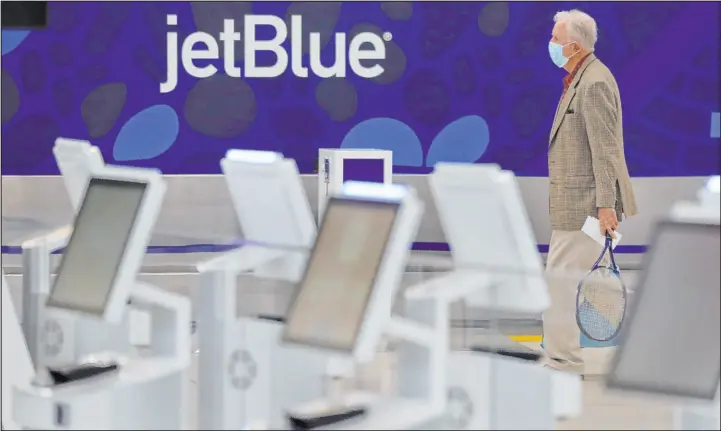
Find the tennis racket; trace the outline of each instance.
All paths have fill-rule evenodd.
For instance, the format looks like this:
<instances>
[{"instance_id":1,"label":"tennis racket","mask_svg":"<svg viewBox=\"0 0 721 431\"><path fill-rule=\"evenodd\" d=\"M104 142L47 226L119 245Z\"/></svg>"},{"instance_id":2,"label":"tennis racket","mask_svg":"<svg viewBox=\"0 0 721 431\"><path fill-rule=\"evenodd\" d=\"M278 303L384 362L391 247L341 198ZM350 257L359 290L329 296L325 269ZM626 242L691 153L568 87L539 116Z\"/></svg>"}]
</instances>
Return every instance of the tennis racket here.
<instances>
[{"instance_id":1,"label":"tennis racket","mask_svg":"<svg viewBox=\"0 0 721 431\"><path fill-rule=\"evenodd\" d=\"M613 339L619 334L625 317L627 301L627 290L620 277L620 271L614 257L611 236L607 235L604 249L589 272L578 285L576 303L576 320L581 331L585 336L594 341L605 342ZM609 256L610 266L604 266L602 262L607 252Z\"/></svg>"}]
</instances>

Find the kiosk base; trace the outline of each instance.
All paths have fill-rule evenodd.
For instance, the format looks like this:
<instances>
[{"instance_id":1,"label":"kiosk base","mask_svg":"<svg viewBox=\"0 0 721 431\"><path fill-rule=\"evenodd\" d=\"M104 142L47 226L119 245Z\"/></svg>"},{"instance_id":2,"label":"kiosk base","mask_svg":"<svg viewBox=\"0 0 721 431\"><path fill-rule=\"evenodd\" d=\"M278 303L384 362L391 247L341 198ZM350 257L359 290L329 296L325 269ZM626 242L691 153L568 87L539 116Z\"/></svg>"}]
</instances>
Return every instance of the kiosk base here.
<instances>
[{"instance_id":1,"label":"kiosk base","mask_svg":"<svg viewBox=\"0 0 721 431\"><path fill-rule=\"evenodd\" d=\"M274 419L267 425L272 429L280 429L287 425L286 414L291 407L321 397L324 392L323 378L328 361L325 355L312 350L285 346L280 342L284 325L280 316L242 317L230 322L200 315L201 322L199 327L200 343L198 393L199 401L199 429L236 429L250 424L267 422L270 418ZM218 370L223 370L222 378L218 378ZM217 414L218 409L226 413L222 415Z\"/></svg>"},{"instance_id":2,"label":"kiosk base","mask_svg":"<svg viewBox=\"0 0 721 431\"><path fill-rule=\"evenodd\" d=\"M183 429L183 392L187 379L184 368L180 370L175 361L133 359L124 365L110 378L81 380L57 386L44 387L27 384L15 388L13 412L16 422L25 429L52 430L118 430L141 429Z\"/></svg>"},{"instance_id":3,"label":"kiosk base","mask_svg":"<svg viewBox=\"0 0 721 431\"><path fill-rule=\"evenodd\" d=\"M440 426L447 428L475 430L492 429L554 429L557 418L577 417L581 411L581 381L579 376L558 372L542 367L533 360L522 359L498 354L486 354L474 351L454 351L449 355L448 371L448 411L444 421Z\"/></svg>"}]
</instances>

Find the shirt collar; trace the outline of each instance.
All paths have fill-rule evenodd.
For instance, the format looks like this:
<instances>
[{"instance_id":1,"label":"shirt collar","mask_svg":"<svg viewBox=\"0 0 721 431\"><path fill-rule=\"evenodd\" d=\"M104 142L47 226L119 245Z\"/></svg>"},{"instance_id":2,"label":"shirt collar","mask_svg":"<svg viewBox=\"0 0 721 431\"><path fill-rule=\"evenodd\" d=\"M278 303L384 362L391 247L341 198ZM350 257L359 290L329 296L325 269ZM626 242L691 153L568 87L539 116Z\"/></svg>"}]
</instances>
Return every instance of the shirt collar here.
<instances>
[{"instance_id":1,"label":"shirt collar","mask_svg":"<svg viewBox=\"0 0 721 431\"><path fill-rule=\"evenodd\" d=\"M568 75L563 78L564 90L564 91L568 89L570 86L579 70L588 58L590 54L588 54L580 60L574 68Z\"/></svg>"}]
</instances>

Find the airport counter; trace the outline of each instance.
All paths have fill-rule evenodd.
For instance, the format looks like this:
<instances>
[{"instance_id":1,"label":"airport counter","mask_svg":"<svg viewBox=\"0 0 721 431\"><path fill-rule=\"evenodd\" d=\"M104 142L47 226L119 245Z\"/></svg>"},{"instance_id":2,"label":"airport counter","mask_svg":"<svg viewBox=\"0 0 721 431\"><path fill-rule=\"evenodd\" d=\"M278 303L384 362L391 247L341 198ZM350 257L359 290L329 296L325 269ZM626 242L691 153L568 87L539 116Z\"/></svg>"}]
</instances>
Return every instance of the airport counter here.
<instances>
[{"instance_id":1,"label":"airport counter","mask_svg":"<svg viewBox=\"0 0 721 431\"><path fill-rule=\"evenodd\" d=\"M198 245L151 246L145 260L140 279L171 291L189 295L197 284L195 265L210 258L214 255L235 247L228 244L196 244ZM497 325L505 331L516 334L517 341L538 342L540 331L540 315L511 313L491 314L457 304L452 311L452 319L455 327L477 328L487 328ZM260 280L251 276L241 276L238 286L243 293L239 296L238 306L239 314L276 314L284 312L290 299L291 283L267 280ZM446 251L415 250L412 255L404 277L404 287L433 277L452 268L450 254ZM3 270L6 275L12 297L18 311L22 312L22 280L20 247L15 246L3 246ZM623 253L623 247L619 245L618 261L628 282L633 283L635 274L639 267L642 255L633 249L634 253ZM56 253L51 259L51 267L56 268L61 256Z\"/></svg>"}]
</instances>

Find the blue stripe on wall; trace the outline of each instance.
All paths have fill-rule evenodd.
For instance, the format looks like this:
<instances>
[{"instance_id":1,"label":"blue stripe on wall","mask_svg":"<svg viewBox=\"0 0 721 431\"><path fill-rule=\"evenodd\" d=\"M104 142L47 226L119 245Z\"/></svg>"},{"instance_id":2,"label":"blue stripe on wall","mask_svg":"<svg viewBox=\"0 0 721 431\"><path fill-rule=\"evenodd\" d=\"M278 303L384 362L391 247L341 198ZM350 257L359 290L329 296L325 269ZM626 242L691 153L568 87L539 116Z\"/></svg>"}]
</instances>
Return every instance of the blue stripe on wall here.
<instances>
[{"instance_id":1,"label":"blue stripe on wall","mask_svg":"<svg viewBox=\"0 0 721 431\"><path fill-rule=\"evenodd\" d=\"M225 244L194 244L170 246L149 246L147 250L148 254L179 254L202 253L220 253L232 250L242 245L241 241ZM415 242L412 248L415 251L450 251L449 247L447 243L433 242ZM618 245L614 251L620 254L643 254L646 250L646 246L636 245ZM1 249L3 254L21 254L22 250L20 246L11 246L3 245ZM548 245L544 244L538 244L539 253L548 253ZM52 254L62 254L62 250L59 250Z\"/></svg>"}]
</instances>

